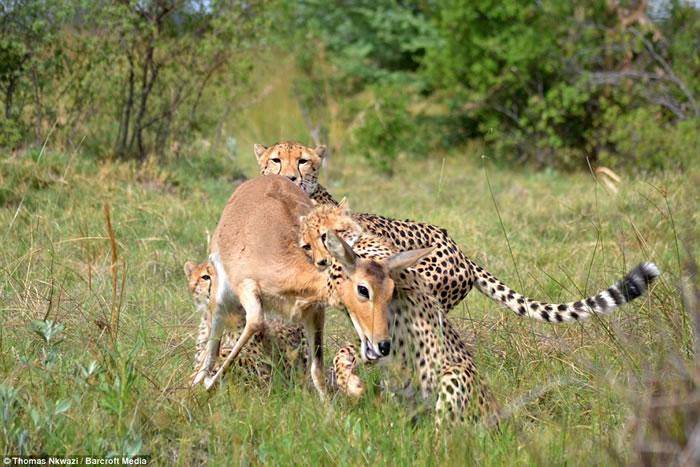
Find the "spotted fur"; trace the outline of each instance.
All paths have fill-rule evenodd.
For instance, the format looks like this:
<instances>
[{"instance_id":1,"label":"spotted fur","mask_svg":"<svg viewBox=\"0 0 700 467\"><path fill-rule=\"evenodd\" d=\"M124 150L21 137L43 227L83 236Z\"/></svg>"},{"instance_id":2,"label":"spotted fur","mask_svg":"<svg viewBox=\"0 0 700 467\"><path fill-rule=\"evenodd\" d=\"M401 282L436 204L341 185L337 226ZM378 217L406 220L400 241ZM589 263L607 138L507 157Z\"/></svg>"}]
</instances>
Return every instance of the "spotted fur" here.
<instances>
[{"instance_id":1,"label":"spotted fur","mask_svg":"<svg viewBox=\"0 0 700 467\"><path fill-rule=\"evenodd\" d=\"M495 403L488 390L478 376L472 356L453 325L446 318L440 304L424 286L422 278L416 268L407 268L395 274L395 293L391 308L392 338L392 356L417 379L423 399L437 398L435 406L437 427L445 420L450 422L461 421L467 414L496 415ZM323 246L322 235L327 232L325 219L332 216L335 222L341 221L351 225L352 220L342 207L333 208L318 206L307 215L301 225L301 243L313 245L312 250ZM368 233L363 233L354 241L353 250L361 257L382 260L398 252L390 243L381 237ZM342 267L330 256L330 277L337 281L345 280ZM382 267L378 261L377 268Z\"/></svg>"},{"instance_id":2,"label":"spotted fur","mask_svg":"<svg viewBox=\"0 0 700 467\"><path fill-rule=\"evenodd\" d=\"M307 346L302 327L298 325L289 324L279 319L270 319L265 321L263 329L255 335L234 362L235 366L264 382L269 382L275 364L287 373L294 370L304 372L307 366ZM216 271L207 261L197 265L187 261L185 268L189 289L196 307L202 316L199 325L194 362L195 374L202 365L206 356L206 345L211 330L209 308L211 299L216 293ZM331 388L336 388L339 392L358 399L364 392L364 385L356 374L357 360L354 348L347 346L338 350L328 376ZM238 337L225 330L220 345L220 357L225 358L231 351ZM243 322L239 323L231 329L241 332ZM218 371L220 364L217 360L213 371Z\"/></svg>"},{"instance_id":3,"label":"spotted fur","mask_svg":"<svg viewBox=\"0 0 700 467\"><path fill-rule=\"evenodd\" d=\"M320 146L310 148L294 142L281 142L268 147L258 144L254 145L254 150L262 175L280 175L288 178L299 186L307 193L315 192L317 188L319 171L326 153L326 146Z\"/></svg>"},{"instance_id":4,"label":"spotted fur","mask_svg":"<svg viewBox=\"0 0 700 467\"><path fill-rule=\"evenodd\" d=\"M434 247L434 251L428 255L415 267L429 293L436 298L446 314L463 300L473 287L492 299L519 315L545 322L556 323L576 321L588 318L594 314L609 313L618 307L644 294L660 273L656 265L649 262L640 264L629 272L625 277L605 290L584 299L565 303L550 303L531 299L515 291L466 256L445 229L429 224L407 220L397 220L373 214L353 213L350 218L363 230L387 241L395 251ZM318 181L319 164L308 166L309 170L303 177L308 177L309 183L302 180L296 181L314 201L322 205L335 206L339 204ZM283 158L287 166L294 166L297 155L302 153L304 146L294 142L292 151L288 142L272 146L266 150ZM262 173L270 169L260 165Z\"/></svg>"}]
</instances>

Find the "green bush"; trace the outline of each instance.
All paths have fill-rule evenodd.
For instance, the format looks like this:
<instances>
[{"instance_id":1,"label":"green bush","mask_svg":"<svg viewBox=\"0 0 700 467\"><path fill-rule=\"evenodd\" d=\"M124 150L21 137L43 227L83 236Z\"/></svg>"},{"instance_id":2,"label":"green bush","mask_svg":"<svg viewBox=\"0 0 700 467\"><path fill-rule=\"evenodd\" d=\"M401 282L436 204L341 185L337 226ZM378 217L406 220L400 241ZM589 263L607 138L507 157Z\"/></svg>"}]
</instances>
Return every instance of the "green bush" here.
<instances>
[{"instance_id":1,"label":"green bush","mask_svg":"<svg viewBox=\"0 0 700 467\"><path fill-rule=\"evenodd\" d=\"M604 165L615 166L625 164L632 165L642 170L650 170L670 168L683 169L698 161L700 154L700 118L690 119L674 125L670 123L660 124L658 115L661 111L650 108L641 108L615 117L609 122L611 130L610 135L610 140L614 145L615 151L605 151L601 153L600 162Z\"/></svg>"},{"instance_id":2,"label":"green bush","mask_svg":"<svg viewBox=\"0 0 700 467\"><path fill-rule=\"evenodd\" d=\"M22 141L22 130L18 122L0 116L0 148L14 148Z\"/></svg>"},{"instance_id":3,"label":"green bush","mask_svg":"<svg viewBox=\"0 0 700 467\"><path fill-rule=\"evenodd\" d=\"M366 157L371 164L384 173L391 174L393 170L393 164L400 152L420 155L425 152L425 146L419 135L418 125L408 109L409 105L409 100L406 93L401 89L393 86L376 86L373 90L373 97L370 101L369 105L362 110L358 118L359 122L352 130L352 150Z\"/></svg>"}]
</instances>

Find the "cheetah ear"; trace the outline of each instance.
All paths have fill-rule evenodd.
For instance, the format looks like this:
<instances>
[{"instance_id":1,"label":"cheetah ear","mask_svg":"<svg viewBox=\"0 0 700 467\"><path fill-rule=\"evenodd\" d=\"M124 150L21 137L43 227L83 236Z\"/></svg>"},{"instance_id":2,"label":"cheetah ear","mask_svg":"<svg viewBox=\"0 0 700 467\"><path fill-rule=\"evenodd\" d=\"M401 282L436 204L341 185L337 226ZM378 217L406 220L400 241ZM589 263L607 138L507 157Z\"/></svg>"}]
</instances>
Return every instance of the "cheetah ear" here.
<instances>
[{"instance_id":1,"label":"cheetah ear","mask_svg":"<svg viewBox=\"0 0 700 467\"><path fill-rule=\"evenodd\" d=\"M339 210L346 214L348 213L350 209L349 202L346 197L343 197L337 206Z\"/></svg>"},{"instance_id":2,"label":"cheetah ear","mask_svg":"<svg viewBox=\"0 0 700 467\"><path fill-rule=\"evenodd\" d=\"M391 272L402 270L413 266L423 258L434 251L434 246L429 248L410 250L397 253L388 258L386 262L387 267Z\"/></svg>"},{"instance_id":3,"label":"cheetah ear","mask_svg":"<svg viewBox=\"0 0 700 467\"><path fill-rule=\"evenodd\" d=\"M184 272L187 278L188 277L189 278L196 265L191 261L186 261L184 265Z\"/></svg>"},{"instance_id":4,"label":"cheetah ear","mask_svg":"<svg viewBox=\"0 0 700 467\"><path fill-rule=\"evenodd\" d=\"M351 275L355 269L355 264L357 260L357 256L350 246L341 238L332 231L328 231L326 236L325 245L330 254L337 260L339 261L345 271Z\"/></svg>"},{"instance_id":5,"label":"cheetah ear","mask_svg":"<svg viewBox=\"0 0 700 467\"><path fill-rule=\"evenodd\" d=\"M314 153L320 158L323 159L326 155L327 151L327 147L324 145L319 145L314 149Z\"/></svg>"},{"instance_id":6,"label":"cheetah ear","mask_svg":"<svg viewBox=\"0 0 700 467\"><path fill-rule=\"evenodd\" d=\"M300 226L304 224L306 220L306 216L305 215L299 216L298 220Z\"/></svg>"},{"instance_id":7,"label":"cheetah ear","mask_svg":"<svg viewBox=\"0 0 700 467\"><path fill-rule=\"evenodd\" d=\"M260 162L261 158L264 154L267 149L269 149L265 146L260 144L254 144L254 151L257 161Z\"/></svg>"}]
</instances>

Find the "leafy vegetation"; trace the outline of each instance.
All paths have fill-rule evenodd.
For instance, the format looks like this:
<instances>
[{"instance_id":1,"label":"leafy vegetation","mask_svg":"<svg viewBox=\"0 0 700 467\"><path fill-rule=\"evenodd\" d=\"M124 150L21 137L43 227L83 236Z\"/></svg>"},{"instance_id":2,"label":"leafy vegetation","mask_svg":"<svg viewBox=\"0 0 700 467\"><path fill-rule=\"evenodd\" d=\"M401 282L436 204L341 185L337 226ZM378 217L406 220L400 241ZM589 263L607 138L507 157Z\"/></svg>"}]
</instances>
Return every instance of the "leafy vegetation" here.
<instances>
[{"instance_id":1,"label":"leafy vegetation","mask_svg":"<svg viewBox=\"0 0 700 467\"><path fill-rule=\"evenodd\" d=\"M0 100L3 105L0 145L10 148L40 147L47 138L70 151L77 146L98 157L145 160L152 155L161 160L178 158L200 140L224 150L241 122L239 115L271 82L264 75L285 72L306 127L305 138L331 145L334 152L358 152L388 174L399 155L417 156L447 152L472 143L485 144L499 162L528 162L535 166L587 170L589 162L647 170L688 167L691 157L678 155L699 153L698 120L700 11L688 2L615 1L567 2L472 1L398 2L394 0L337 2L271 0L249 2L173 0L85 2L81 0L11 0L0 5Z\"/></svg>"}]
</instances>

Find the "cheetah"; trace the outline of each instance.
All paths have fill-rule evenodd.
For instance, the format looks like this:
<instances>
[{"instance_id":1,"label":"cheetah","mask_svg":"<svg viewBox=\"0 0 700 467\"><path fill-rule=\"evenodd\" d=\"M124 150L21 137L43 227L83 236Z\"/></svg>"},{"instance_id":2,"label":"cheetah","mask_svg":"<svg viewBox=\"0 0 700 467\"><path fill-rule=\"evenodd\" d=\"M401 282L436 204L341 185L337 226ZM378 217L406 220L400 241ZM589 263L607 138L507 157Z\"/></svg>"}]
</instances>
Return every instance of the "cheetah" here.
<instances>
[{"instance_id":1,"label":"cheetah","mask_svg":"<svg viewBox=\"0 0 700 467\"><path fill-rule=\"evenodd\" d=\"M251 340L251 345L245 347L235 362L236 366L263 382L270 382L273 370L273 364L279 362L286 374L293 370L304 373L307 365L307 347L301 326L287 323L278 319L269 319L265 325ZM183 267L188 281L188 286L197 310L201 314L194 361L195 375L203 363L206 355L206 345L210 332L209 308L211 299L216 293L216 272L208 261L200 264L188 260ZM364 392L364 384L356 373L357 365L357 355L353 346L347 345L338 350L333 360L333 366L329 369L327 379L331 389L355 399L360 398ZM224 335L220 345L220 355L225 358L230 352L236 340L233 336ZM234 329L242 329L242 323L238 323ZM214 368L218 371L219 367L215 364Z\"/></svg>"},{"instance_id":2,"label":"cheetah","mask_svg":"<svg viewBox=\"0 0 700 467\"><path fill-rule=\"evenodd\" d=\"M422 259L413 269L422 279L429 293L437 299L446 314L463 300L473 287L518 315L550 323L570 322L588 318L594 314L609 313L618 307L644 294L660 273L656 265L650 262L641 263L629 272L623 279L607 289L585 299L559 304L553 304L531 299L515 291L466 256L446 230L434 225L408 220L397 220L373 214L353 213L351 217L355 225L366 232L383 238L396 251L411 249L434 247L433 252ZM283 142L267 147L257 144L253 148L262 174L274 173L287 177L299 186L317 203L334 206L339 204L318 181L318 175L326 152L324 145L312 149L295 142ZM328 254L320 254L316 262L328 262Z\"/></svg>"},{"instance_id":3,"label":"cheetah","mask_svg":"<svg viewBox=\"0 0 700 467\"><path fill-rule=\"evenodd\" d=\"M480 416L488 421L497 417L497 405L490 392L477 373L472 356L455 328L445 316L439 303L425 287L422 278L413 267L395 273L395 294L391 308L392 354L408 373L418 377L421 396L426 400L436 396L435 411L435 422L438 430L444 421L452 423L464 420L465 416L475 417ZM328 234L332 231L352 245L353 251L361 257L377 261L397 253L392 244L381 237L358 229L343 202L339 206L319 205L301 219L300 246L312 260L327 251ZM343 268L336 258L329 256L326 266L337 280L342 280Z\"/></svg>"},{"instance_id":4,"label":"cheetah","mask_svg":"<svg viewBox=\"0 0 700 467\"><path fill-rule=\"evenodd\" d=\"M351 260L343 262L347 280L339 283L314 267L298 247L299 217L311 210L313 202L301 189L287 178L276 175L265 175L242 183L234 192L225 206L211 242L209 259L221 280L215 298L211 329L212 337L207 344L207 358L192 384L203 382L209 390L221 377L226 368L265 321L265 311L274 311L291 320L304 323L304 331L309 341L311 379L321 399L325 397L323 373L323 329L326 306L344 305L352 318L352 323L362 344L360 357L364 360L381 358L390 354L390 340L387 317L393 294L394 284L388 273L412 266L433 250L425 249L403 251L383 260L381 270L375 267L376 261L366 261L354 254L350 246L333 234L329 234L329 252ZM226 317L232 313L245 314L244 328L231 352L217 372L210 376L212 365L218 354L218 348Z\"/></svg>"}]
</instances>

